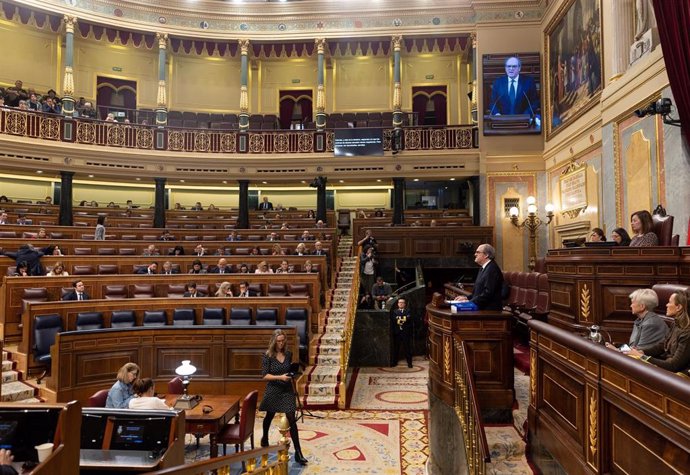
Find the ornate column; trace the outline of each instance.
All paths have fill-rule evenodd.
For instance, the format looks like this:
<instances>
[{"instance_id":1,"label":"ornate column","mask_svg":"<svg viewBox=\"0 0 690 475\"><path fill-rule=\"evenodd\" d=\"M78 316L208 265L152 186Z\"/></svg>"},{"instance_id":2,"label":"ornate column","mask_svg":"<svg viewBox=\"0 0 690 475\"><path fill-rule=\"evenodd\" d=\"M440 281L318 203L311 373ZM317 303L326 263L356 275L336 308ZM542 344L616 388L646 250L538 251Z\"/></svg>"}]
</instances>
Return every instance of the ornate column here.
<instances>
[{"instance_id":1,"label":"ornate column","mask_svg":"<svg viewBox=\"0 0 690 475\"><path fill-rule=\"evenodd\" d=\"M156 120L156 126L165 126L167 123L167 100L166 69L166 62L167 48L168 34L157 33L156 36L158 41L159 51L159 76L157 97Z\"/></svg>"},{"instance_id":2,"label":"ornate column","mask_svg":"<svg viewBox=\"0 0 690 475\"><path fill-rule=\"evenodd\" d=\"M166 224L165 188L166 184L166 178L157 178L155 178L155 193L154 216L154 228L164 228Z\"/></svg>"},{"instance_id":3,"label":"ornate column","mask_svg":"<svg viewBox=\"0 0 690 475\"><path fill-rule=\"evenodd\" d=\"M248 194L249 180L238 180L239 186L239 215L237 225L238 229L249 229L249 217L248 198Z\"/></svg>"},{"instance_id":4,"label":"ornate column","mask_svg":"<svg viewBox=\"0 0 690 475\"><path fill-rule=\"evenodd\" d=\"M630 59L630 46L634 43L635 23L635 4L634 0L618 0L611 3L614 34L610 37L613 43L613 52L611 66L611 76L608 81L614 81L621 77L629 67Z\"/></svg>"},{"instance_id":5,"label":"ornate column","mask_svg":"<svg viewBox=\"0 0 690 475\"><path fill-rule=\"evenodd\" d=\"M66 171L60 171L61 179L61 189L59 216L59 225L64 226L73 226L73 182L74 172Z\"/></svg>"},{"instance_id":6,"label":"ornate column","mask_svg":"<svg viewBox=\"0 0 690 475\"><path fill-rule=\"evenodd\" d=\"M402 36L392 36L392 43L394 55L394 62L393 73L394 77L393 110L393 126L397 129L402 127L403 123L403 116L401 106L401 66L400 62L401 58L401 54Z\"/></svg>"},{"instance_id":7,"label":"ornate column","mask_svg":"<svg viewBox=\"0 0 690 475\"><path fill-rule=\"evenodd\" d=\"M476 33L472 32L470 36L472 50L471 73L470 96L471 108L471 117L472 123L476 124L478 120L478 110L477 101L478 97L477 86L477 40Z\"/></svg>"},{"instance_id":8,"label":"ornate column","mask_svg":"<svg viewBox=\"0 0 690 475\"><path fill-rule=\"evenodd\" d=\"M240 102L239 127L240 131L244 132L248 131L249 125L249 115L248 92L248 57L250 41L247 38L238 40L241 52L241 79Z\"/></svg>"},{"instance_id":9,"label":"ornate column","mask_svg":"<svg viewBox=\"0 0 690 475\"><path fill-rule=\"evenodd\" d=\"M72 117L75 109L74 90L73 64L74 44L74 29L77 22L77 18L65 15L63 19L65 27L65 63L63 83L63 114L68 117Z\"/></svg>"},{"instance_id":10,"label":"ornate column","mask_svg":"<svg viewBox=\"0 0 690 475\"><path fill-rule=\"evenodd\" d=\"M315 121L317 130L324 130L326 125L325 102L325 88L324 84L325 66L324 55L325 51L326 41L323 37L316 40L317 54L317 83L316 106L316 114Z\"/></svg>"},{"instance_id":11,"label":"ornate column","mask_svg":"<svg viewBox=\"0 0 690 475\"><path fill-rule=\"evenodd\" d=\"M405 179L401 177L394 177L393 180L394 187L393 194L393 225L399 225L404 224L404 205L405 183Z\"/></svg>"}]
</instances>

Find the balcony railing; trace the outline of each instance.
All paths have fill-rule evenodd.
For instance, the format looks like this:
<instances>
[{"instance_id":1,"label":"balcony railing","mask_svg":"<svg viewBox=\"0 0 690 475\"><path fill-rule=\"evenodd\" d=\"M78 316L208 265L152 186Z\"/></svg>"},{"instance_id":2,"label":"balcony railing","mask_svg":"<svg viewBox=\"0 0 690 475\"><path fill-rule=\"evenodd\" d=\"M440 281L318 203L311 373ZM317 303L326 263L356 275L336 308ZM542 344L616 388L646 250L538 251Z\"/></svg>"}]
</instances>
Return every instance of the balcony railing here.
<instances>
[{"instance_id":1,"label":"balcony railing","mask_svg":"<svg viewBox=\"0 0 690 475\"><path fill-rule=\"evenodd\" d=\"M328 153L334 151L334 129L328 129L324 131L308 130L272 130L241 132L234 130L219 130L163 127L135 124L125 124L90 119L68 118L58 115L6 108L0 110L0 135L20 136L50 141L154 151L204 153L293 154ZM448 125L450 126L408 127L403 128L403 145L406 150L422 151L461 150L478 148L478 128L471 125ZM385 151L392 151L392 128L383 128L383 145Z\"/></svg>"}]
</instances>

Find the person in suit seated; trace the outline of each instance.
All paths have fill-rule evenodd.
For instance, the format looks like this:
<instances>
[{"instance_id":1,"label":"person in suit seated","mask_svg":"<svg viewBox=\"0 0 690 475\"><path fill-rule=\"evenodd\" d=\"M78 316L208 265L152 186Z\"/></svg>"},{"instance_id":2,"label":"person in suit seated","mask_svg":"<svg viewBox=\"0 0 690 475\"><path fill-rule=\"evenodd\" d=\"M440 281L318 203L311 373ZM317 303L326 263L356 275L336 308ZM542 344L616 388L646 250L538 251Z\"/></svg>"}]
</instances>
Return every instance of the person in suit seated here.
<instances>
[{"instance_id":1,"label":"person in suit seated","mask_svg":"<svg viewBox=\"0 0 690 475\"><path fill-rule=\"evenodd\" d=\"M224 258L220 258L216 266L212 268L211 273L223 274L227 274L231 273L231 268L227 264L227 260Z\"/></svg>"},{"instance_id":2,"label":"person in suit seated","mask_svg":"<svg viewBox=\"0 0 690 475\"><path fill-rule=\"evenodd\" d=\"M195 255L199 257L205 256L208 254L206 249L204 248L202 244L198 244L195 248L194 251L194 255Z\"/></svg>"},{"instance_id":3,"label":"person in suit seated","mask_svg":"<svg viewBox=\"0 0 690 475\"><path fill-rule=\"evenodd\" d=\"M503 306L502 301L503 279L503 273L498 265L495 261L495 250L490 244L480 244L475 252L475 261L481 268L475 281L472 294L468 297L463 296L459 296L454 300L461 301L471 301L481 310L501 310Z\"/></svg>"},{"instance_id":4,"label":"person in suit seated","mask_svg":"<svg viewBox=\"0 0 690 475\"><path fill-rule=\"evenodd\" d=\"M197 259L193 261L192 266L188 273L191 274L205 274L208 272L207 271L203 266L200 260Z\"/></svg>"},{"instance_id":5,"label":"person in suit seated","mask_svg":"<svg viewBox=\"0 0 690 475\"><path fill-rule=\"evenodd\" d=\"M630 348L639 350L643 352L647 349L652 347L665 340L669 329L663 319L653 311L658 305L658 297L655 291L651 289L644 288L633 291L629 296L631 303L630 307L633 314L637 317L633 324L633 328L628 345ZM606 343L607 348L617 349L613 345Z\"/></svg>"},{"instance_id":6,"label":"person in suit seated","mask_svg":"<svg viewBox=\"0 0 690 475\"><path fill-rule=\"evenodd\" d=\"M202 292L197 290L197 284L193 282L191 283L186 284L185 289L186 289L183 295L184 298L194 298L205 297L206 295Z\"/></svg>"},{"instance_id":7,"label":"person in suit seated","mask_svg":"<svg viewBox=\"0 0 690 475\"><path fill-rule=\"evenodd\" d=\"M131 398L128 405L129 409L151 410L164 409L174 409L166 405L164 401L154 395L155 393L155 388L154 381L150 378L136 379L132 384L132 389L136 397Z\"/></svg>"},{"instance_id":8,"label":"person in suit seated","mask_svg":"<svg viewBox=\"0 0 690 475\"><path fill-rule=\"evenodd\" d=\"M90 296L85 291L85 286L82 280L78 280L73 282L73 290L65 295L62 299L64 301L73 301L90 300Z\"/></svg>"},{"instance_id":9,"label":"person in suit seated","mask_svg":"<svg viewBox=\"0 0 690 475\"><path fill-rule=\"evenodd\" d=\"M536 84L533 78L529 76L520 74L522 64L520 59L512 55L506 59L504 64L506 75L498 78L492 83L489 115L503 115L528 114L535 118L539 118L540 108L540 102Z\"/></svg>"},{"instance_id":10,"label":"person in suit seated","mask_svg":"<svg viewBox=\"0 0 690 475\"><path fill-rule=\"evenodd\" d=\"M173 267L172 263L169 261L165 261L163 265L161 274L167 275L178 274L179 274L179 270Z\"/></svg>"},{"instance_id":11,"label":"person in suit seated","mask_svg":"<svg viewBox=\"0 0 690 475\"><path fill-rule=\"evenodd\" d=\"M158 266L157 262L152 262L146 267L138 268L136 274L154 275L157 274L157 270Z\"/></svg>"},{"instance_id":12,"label":"person in suit seated","mask_svg":"<svg viewBox=\"0 0 690 475\"><path fill-rule=\"evenodd\" d=\"M314 238L308 230L304 230L302 234L299 239L301 241L309 241L314 239Z\"/></svg>"},{"instance_id":13,"label":"person in suit seated","mask_svg":"<svg viewBox=\"0 0 690 475\"><path fill-rule=\"evenodd\" d=\"M674 372L683 371L690 369L690 320L687 309L689 297L686 291L680 291L671 295L666 306L666 316L674 318L675 322L671 331L664 340L642 350L632 348L627 354L641 359L664 369Z\"/></svg>"},{"instance_id":14,"label":"person in suit seated","mask_svg":"<svg viewBox=\"0 0 690 475\"><path fill-rule=\"evenodd\" d=\"M658 246L658 237L653 231L653 219L650 213L645 210L635 212L631 216L631 228L634 234L630 243L630 247L647 247Z\"/></svg>"},{"instance_id":15,"label":"person in suit seated","mask_svg":"<svg viewBox=\"0 0 690 475\"><path fill-rule=\"evenodd\" d=\"M273 205L269 200L268 202L268 197L264 196L261 203L259 205L258 209L261 210L267 211L269 210L273 210Z\"/></svg>"},{"instance_id":16,"label":"person in suit seated","mask_svg":"<svg viewBox=\"0 0 690 475\"><path fill-rule=\"evenodd\" d=\"M239 292L237 296L241 298L250 297L254 297L258 296L256 292L250 289L247 281L244 281L239 283Z\"/></svg>"},{"instance_id":17,"label":"person in suit seated","mask_svg":"<svg viewBox=\"0 0 690 475\"><path fill-rule=\"evenodd\" d=\"M229 235L225 238L225 240L230 242L239 241L241 240L241 237L237 235L236 231L231 231Z\"/></svg>"}]
</instances>

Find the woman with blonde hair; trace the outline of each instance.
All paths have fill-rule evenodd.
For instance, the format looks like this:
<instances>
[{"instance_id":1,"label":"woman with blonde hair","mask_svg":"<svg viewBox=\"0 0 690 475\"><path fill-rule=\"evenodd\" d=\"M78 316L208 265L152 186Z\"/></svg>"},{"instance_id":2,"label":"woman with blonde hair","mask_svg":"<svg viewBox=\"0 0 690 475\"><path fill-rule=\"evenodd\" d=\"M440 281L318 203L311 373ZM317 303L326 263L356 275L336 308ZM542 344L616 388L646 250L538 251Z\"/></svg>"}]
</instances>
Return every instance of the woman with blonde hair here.
<instances>
[{"instance_id":1,"label":"woman with blonde hair","mask_svg":"<svg viewBox=\"0 0 690 475\"><path fill-rule=\"evenodd\" d=\"M304 243L300 243L296 246L295 251L295 255L301 255L299 256L306 255L307 255L307 251L306 246Z\"/></svg>"},{"instance_id":2,"label":"woman with blonde hair","mask_svg":"<svg viewBox=\"0 0 690 475\"><path fill-rule=\"evenodd\" d=\"M225 281L220 284L220 285L216 293L216 297L233 297L232 289L231 287L231 283L226 281Z\"/></svg>"},{"instance_id":3,"label":"woman with blonde hair","mask_svg":"<svg viewBox=\"0 0 690 475\"><path fill-rule=\"evenodd\" d=\"M53 266L52 270L45 275L50 276L67 276L70 274L66 271L65 271L63 263L61 261L57 261Z\"/></svg>"},{"instance_id":4,"label":"woman with blonde hair","mask_svg":"<svg viewBox=\"0 0 690 475\"><path fill-rule=\"evenodd\" d=\"M278 243L277 243L272 246L272 254L273 256L280 255L286 255L286 250Z\"/></svg>"},{"instance_id":5,"label":"woman with blonde hair","mask_svg":"<svg viewBox=\"0 0 690 475\"><path fill-rule=\"evenodd\" d=\"M680 290L670 296L669 301L666 306L666 316L674 318L674 326L665 340L643 350L632 349L626 354L638 357L645 361L672 372L684 371L690 368L690 318L688 314L688 303L689 297L687 292Z\"/></svg>"},{"instance_id":6,"label":"woman with blonde hair","mask_svg":"<svg viewBox=\"0 0 690 475\"><path fill-rule=\"evenodd\" d=\"M266 411L266 415L263 421L263 435L261 439L261 447L269 446L269 440L268 436L271 423L277 412L284 413L290 424L290 434L295 449L294 460L301 465L307 464L308 460L303 456L300 443L295 412L296 408L295 394L292 382L294 375L291 371L292 353L287 349L287 337L282 329L276 329L273 333L267 350L262 356L262 377L267 382L263 399L258 410Z\"/></svg>"},{"instance_id":7,"label":"woman with blonde hair","mask_svg":"<svg viewBox=\"0 0 690 475\"><path fill-rule=\"evenodd\" d=\"M273 269L271 269L268 265L266 261L261 261L257 266L256 270L255 271L256 274L267 274L274 273Z\"/></svg>"},{"instance_id":8,"label":"woman with blonde hair","mask_svg":"<svg viewBox=\"0 0 690 475\"><path fill-rule=\"evenodd\" d=\"M132 385L138 378L140 372L140 368L136 363L128 362L120 368L117 374L117 380L111 388L108 393L106 401L106 408L128 408L130 400L135 396Z\"/></svg>"}]
</instances>

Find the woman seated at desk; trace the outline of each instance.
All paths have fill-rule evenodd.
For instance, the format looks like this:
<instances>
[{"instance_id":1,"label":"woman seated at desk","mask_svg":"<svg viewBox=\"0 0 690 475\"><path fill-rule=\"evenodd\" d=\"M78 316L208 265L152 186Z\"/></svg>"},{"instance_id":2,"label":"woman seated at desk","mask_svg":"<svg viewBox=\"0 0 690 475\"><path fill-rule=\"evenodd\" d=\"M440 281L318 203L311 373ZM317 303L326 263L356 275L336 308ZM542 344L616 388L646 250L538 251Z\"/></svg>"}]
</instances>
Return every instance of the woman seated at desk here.
<instances>
[{"instance_id":1,"label":"woman seated at desk","mask_svg":"<svg viewBox=\"0 0 690 475\"><path fill-rule=\"evenodd\" d=\"M117 375L117 380L111 388L108 393L106 401L106 408L117 408L124 409L129 407L130 400L134 397L133 384L138 377L140 370L137 364L130 362L120 368Z\"/></svg>"},{"instance_id":2,"label":"woman seated at desk","mask_svg":"<svg viewBox=\"0 0 690 475\"><path fill-rule=\"evenodd\" d=\"M690 319L687 312L688 294L682 290L671 295L666 306L666 315L675 319L674 325L670 333L665 340L643 350L632 348L627 354L641 359L664 369L674 372L682 371L690 368Z\"/></svg>"},{"instance_id":3,"label":"woman seated at desk","mask_svg":"<svg viewBox=\"0 0 690 475\"><path fill-rule=\"evenodd\" d=\"M627 231L623 228L615 228L612 232L612 240L619 246L630 246L631 239Z\"/></svg>"},{"instance_id":4,"label":"woman seated at desk","mask_svg":"<svg viewBox=\"0 0 690 475\"><path fill-rule=\"evenodd\" d=\"M129 409L173 409L166 405L165 402L154 395L154 381L150 378L136 379L132 384L132 388L136 396L129 400Z\"/></svg>"},{"instance_id":5,"label":"woman seated at desk","mask_svg":"<svg viewBox=\"0 0 690 475\"><path fill-rule=\"evenodd\" d=\"M658 237L653 231L653 220L651 214L645 210L635 212L631 216L631 227L634 234L629 245L632 247L647 247L658 246Z\"/></svg>"},{"instance_id":6,"label":"woman seated at desk","mask_svg":"<svg viewBox=\"0 0 690 475\"><path fill-rule=\"evenodd\" d=\"M651 289L637 289L629 295L631 302L630 308L632 312L637 318L634 322L632 331L628 345L621 346L620 351L628 352L631 349L636 349L642 351L651 348L664 341L668 332L668 327L661 317L652 311L658 306L658 297L655 291ZM606 342L606 348L619 349L611 344Z\"/></svg>"}]
</instances>

